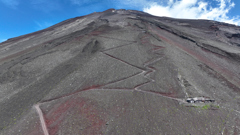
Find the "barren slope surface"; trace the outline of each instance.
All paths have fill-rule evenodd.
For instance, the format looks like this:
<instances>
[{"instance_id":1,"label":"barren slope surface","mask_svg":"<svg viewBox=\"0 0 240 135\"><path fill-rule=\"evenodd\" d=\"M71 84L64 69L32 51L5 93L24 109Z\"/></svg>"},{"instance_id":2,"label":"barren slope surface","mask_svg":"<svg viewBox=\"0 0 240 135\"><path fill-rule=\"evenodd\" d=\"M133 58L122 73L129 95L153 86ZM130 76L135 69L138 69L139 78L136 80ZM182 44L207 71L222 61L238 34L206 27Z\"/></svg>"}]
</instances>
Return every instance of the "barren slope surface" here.
<instances>
[{"instance_id":1,"label":"barren slope surface","mask_svg":"<svg viewBox=\"0 0 240 135\"><path fill-rule=\"evenodd\" d=\"M214 135L218 134L229 135L235 135L240 134L240 27L223 23L207 20L186 20L152 16L146 13L130 10L121 10L109 9L109 10L67 20L44 30L14 38L0 44L0 135L16 135L20 134L39 135L112 134L124 134L128 135L139 134L154 134L184 135L188 134L197 135ZM215 102L187 103L186 99L191 97L203 97L214 99Z\"/></svg>"}]
</instances>

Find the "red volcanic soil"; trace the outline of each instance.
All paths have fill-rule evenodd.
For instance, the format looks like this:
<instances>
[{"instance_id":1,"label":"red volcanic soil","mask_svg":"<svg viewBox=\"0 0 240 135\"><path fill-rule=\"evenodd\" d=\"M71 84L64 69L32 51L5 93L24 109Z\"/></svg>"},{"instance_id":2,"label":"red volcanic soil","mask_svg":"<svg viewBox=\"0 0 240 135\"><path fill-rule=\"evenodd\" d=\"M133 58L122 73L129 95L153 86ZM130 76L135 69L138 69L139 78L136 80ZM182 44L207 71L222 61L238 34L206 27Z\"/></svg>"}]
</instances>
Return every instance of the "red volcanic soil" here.
<instances>
[{"instance_id":1,"label":"red volcanic soil","mask_svg":"<svg viewBox=\"0 0 240 135\"><path fill-rule=\"evenodd\" d=\"M101 111L100 111L97 106L90 102L82 98L72 98L60 104L55 105L52 109L51 111L44 115L49 133L53 135L58 134L58 132L64 124L71 117L78 116L76 117L81 117L81 119L85 122L81 124L86 126L86 128L81 132L84 134L102 134L103 129L106 123L104 120L105 119L103 115L100 115L105 113ZM71 126L75 127L73 122L72 125L68 124L67 126Z\"/></svg>"}]
</instances>

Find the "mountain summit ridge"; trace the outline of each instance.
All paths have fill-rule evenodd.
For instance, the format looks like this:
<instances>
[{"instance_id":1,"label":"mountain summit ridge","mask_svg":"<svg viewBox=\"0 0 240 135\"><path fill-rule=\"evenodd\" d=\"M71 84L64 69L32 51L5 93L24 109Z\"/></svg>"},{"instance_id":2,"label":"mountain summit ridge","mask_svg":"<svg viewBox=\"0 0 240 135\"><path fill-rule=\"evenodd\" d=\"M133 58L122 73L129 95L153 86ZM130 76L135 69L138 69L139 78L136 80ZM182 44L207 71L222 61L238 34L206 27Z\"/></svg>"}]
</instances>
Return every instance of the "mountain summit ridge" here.
<instances>
[{"instance_id":1,"label":"mountain summit ridge","mask_svg":"<svg viewBox=\"0 0 240 135\"><path fill-rule=\"evenodd\" d=\"M71 134L209 134L240 134L240 106L239 102L240 94L240 27L224 23L208 20L177 19L165 17L157 17L140 11L110 9L105 11L66 20L43 30L7 40L0 44L0 112L0 134L40 134L44 135ZM186 101L190 99L202 99L195 103Z\"/></svg>"}]
</instances>

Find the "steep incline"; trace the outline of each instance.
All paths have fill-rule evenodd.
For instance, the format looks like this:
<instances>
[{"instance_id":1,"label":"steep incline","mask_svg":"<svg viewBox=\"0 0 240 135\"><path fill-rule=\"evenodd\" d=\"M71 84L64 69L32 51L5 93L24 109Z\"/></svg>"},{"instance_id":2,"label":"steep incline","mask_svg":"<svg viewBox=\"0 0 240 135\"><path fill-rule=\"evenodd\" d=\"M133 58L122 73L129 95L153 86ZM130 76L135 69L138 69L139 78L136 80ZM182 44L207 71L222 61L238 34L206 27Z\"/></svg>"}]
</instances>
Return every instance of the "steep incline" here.
<instances>
[{"instance_id":1,"label":"steep incline","mask_svg":"<svg viewBox=\"0 0 240 135\"><path fill-rule=\"evenodd\" d=\"M67 20L44 30L14 38L0 44L0 134L33 134L51 135L72 134L174 134L240 134L240 59L240 27L218 22L203 20L188 20L156 17L142 12L130 10L118 10L110 9L103 12ZM215 103L199 103L193 104L185 102L188 97L203 97L215 99Z\"/></svg>"}]
</instances>

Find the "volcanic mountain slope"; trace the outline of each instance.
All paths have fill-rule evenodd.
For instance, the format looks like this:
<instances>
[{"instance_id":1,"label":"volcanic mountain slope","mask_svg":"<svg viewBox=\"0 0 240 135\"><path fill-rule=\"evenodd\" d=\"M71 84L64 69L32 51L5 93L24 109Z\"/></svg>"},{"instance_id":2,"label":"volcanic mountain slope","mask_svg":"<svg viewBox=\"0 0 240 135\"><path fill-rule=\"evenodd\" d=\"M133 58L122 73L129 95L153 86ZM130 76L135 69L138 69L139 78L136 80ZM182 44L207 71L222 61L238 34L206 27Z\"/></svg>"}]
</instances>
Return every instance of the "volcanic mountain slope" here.
<instances>
[{"instance_id":1,"label":"volcanic mountain slope","mask_svg":"<svg viewBox=\"0 0 240 135\"><path fill-rule=\"evenodd\" d=\"M234 135L240 134L240 27L223 23L207 20L191 20L152 16L146 13L130 10L121 10L109 9L109 10L67 20L46 29L33 33L10 39L0 44L0 134L5 135L50 135L103 134L124 134L128 135L139 134L166 134L173 135L178 134L211 135L215 134ZM213 103L186 103L187 97L207 97L216 101Z\"/></svg>"}]
</instances>

